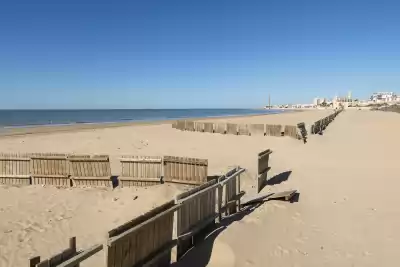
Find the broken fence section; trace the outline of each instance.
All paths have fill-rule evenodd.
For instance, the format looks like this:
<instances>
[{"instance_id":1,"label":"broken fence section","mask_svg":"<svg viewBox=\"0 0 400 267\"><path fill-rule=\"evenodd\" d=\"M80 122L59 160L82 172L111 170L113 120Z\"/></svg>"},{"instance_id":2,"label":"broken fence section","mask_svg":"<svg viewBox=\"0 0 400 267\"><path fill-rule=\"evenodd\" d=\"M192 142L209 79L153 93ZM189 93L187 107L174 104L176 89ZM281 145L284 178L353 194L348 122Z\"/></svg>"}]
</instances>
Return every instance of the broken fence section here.
<instances>
[{"instance_id":1,"label":"broken fence section","mask_svg":"<svg viewBox=\"0 0 400 267\"><path fill-rule=\"evenodd\" d=\"M264 186L267 182L267 174L270 169L269 164L269 155L273 152L269 149L263 151L258 154L257 175L257 192L260 192Z\"/></svg>"}]
</instances>

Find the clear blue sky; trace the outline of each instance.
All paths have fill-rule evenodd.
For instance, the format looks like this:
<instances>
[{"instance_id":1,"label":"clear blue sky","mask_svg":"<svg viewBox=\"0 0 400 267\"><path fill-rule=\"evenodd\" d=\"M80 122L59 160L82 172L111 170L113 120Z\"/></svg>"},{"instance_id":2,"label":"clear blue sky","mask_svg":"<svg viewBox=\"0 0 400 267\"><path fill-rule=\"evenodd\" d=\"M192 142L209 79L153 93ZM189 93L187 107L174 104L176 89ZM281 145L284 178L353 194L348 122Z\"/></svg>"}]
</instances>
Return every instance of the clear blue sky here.
<instances>
[{"instance_id":1,"label":"clear blue sky","mask_svg":"<svg viewBox=\"0 0 400 267\"><path fill-rule=\"evenodd\" d=\"M336 93L344 94L350 89L354 96L362 98L377 90L400 91L400 1L370 0L316 0L310 1L262 0L226 0L159 0L104 1L46 0L13 1L2 1L0 12L0 108L172 108L257 107L266 105L270 93L274 103L284 103L311 102L314 96L332 96Z\"/></svg>"}]
</instances>

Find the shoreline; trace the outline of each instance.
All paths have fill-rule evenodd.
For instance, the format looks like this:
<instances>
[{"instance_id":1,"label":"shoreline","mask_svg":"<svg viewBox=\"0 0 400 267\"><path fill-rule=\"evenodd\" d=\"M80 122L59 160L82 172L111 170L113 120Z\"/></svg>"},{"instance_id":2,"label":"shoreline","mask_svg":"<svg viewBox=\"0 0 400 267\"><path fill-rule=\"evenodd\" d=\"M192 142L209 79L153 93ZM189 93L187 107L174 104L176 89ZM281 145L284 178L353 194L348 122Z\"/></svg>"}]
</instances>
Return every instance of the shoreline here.
<instances>
[{"instance_id":1,"label":"shoreline","mask_svg":"<svg viewBox=\"0 0 400 267\"><path fill-rule=\"evenodd\" d=\"M254 114L244 115L219 116L209 117L193 117L174 119L148 121L150 120L123 122L92 123L71 124L57 125L53 125L27 126L7 128L3 128L0 131L0 138L18 136L32 135L45 134L51 134L57 132L64 132L85 131L101 129L112 128L126 127L137 126L145 126L167 124L179 120L197 120L208 121L216 119L246 118L262 116L276 115L297 112L301 112L304 110L288 110L275 113Z\"/></svg>"}]
</instances>

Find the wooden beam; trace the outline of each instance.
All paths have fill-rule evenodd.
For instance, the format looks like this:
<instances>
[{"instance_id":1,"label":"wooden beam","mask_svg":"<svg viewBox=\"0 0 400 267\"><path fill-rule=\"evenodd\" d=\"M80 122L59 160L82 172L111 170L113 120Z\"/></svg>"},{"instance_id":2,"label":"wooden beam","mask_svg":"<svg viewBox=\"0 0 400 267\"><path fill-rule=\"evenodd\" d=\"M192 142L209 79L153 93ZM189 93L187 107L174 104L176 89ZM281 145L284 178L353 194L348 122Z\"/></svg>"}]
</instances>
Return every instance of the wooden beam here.
<instances>
[{"instance_id":1,"label":"wooden beam","mask_svg":"<svg viewBox=\"0 0 400 267\"><path fill-rule=\"evenodd\" d=\"M56 266L59 267L72 267L79 266L79 263L85 260L103 249L103 244L98 244L100 245L96 245L86 250L82 251L81 251L76 255L68 260Z\"/></svg>"},{"instance_id":2,"label":"wooden beam","mask_svg":"<svg viewBox=\"0 0 400 267\"><path fill-rule=\"evenodd\" d=\"M290 200L294 195L297 191L298 190L292 190L288 191L285 191L277 193L267 193L251 197L243 202L242 203L241 205L244 206L255 204L270 200L274 199L285 198L286 201Z\"/></svg>"},{"instance_id":3,"label":"wooden beam","mask_svg":"<svg viewBox=\"0 0 400 267\"><path fill-rule=\"evenodd\" d=\"M183 204L177 203L172 207L166 210L147 220L141 223L122 233L121 234L111 238L107 241L108 246L111 246L112 244L136 231L143 227L143 226L153 222L163 216L164 216L169 213L174 212L179 209L182 205Z\"/></svg>"}]
</instances>

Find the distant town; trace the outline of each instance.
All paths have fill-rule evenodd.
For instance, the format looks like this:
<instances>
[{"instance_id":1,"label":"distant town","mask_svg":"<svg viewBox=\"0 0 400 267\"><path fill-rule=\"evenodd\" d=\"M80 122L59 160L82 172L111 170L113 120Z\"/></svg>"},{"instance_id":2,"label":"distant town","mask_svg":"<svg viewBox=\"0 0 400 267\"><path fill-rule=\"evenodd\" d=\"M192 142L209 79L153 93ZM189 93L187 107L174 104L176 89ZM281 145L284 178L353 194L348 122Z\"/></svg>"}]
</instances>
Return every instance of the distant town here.
<instances>
[{"instance_id":1,"label":"distant town","mask_svg":"<svg viewBox=\"0 0 400 267\"><path fill-rule=\"evenodd\" d=\"M342 108L358 108L376 106L385 106L400 105L400 96L393 92L378 92L374 93L367 99L363 99L353 98L351 92L348 92L348 95L343 97L336 96L330 99L328 98L318 97L314 98L312 103L306 104L294 104L272 105L268 105L264 107L267 109L271 108L276 109L296 109L319 108L331 108L335 109Z\"/></svg>"}]
</instances>

